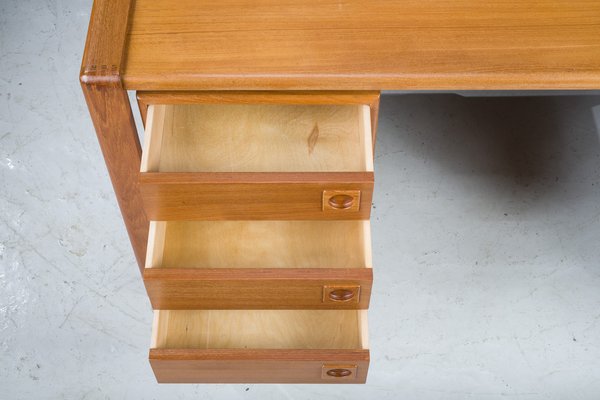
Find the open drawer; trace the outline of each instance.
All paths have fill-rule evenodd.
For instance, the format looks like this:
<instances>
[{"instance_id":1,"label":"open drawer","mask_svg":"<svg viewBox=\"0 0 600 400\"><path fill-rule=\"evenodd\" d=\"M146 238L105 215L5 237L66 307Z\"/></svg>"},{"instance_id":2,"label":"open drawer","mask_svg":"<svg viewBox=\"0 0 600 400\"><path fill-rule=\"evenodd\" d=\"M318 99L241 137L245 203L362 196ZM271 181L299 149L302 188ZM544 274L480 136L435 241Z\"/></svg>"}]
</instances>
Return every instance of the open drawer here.
<instances>
[{"instance_id":1,"label":"open drawer","mask_svg":"<svg viewBox=\"0 0 600 400\"><path fill-rule=\"evenodd\" d=\"M308 221L185 221L151 222L144 276L145 286L154 309L367 309L369 304L372 283L370 221L343 220L329 221L312 220Z\"/></svg>"},{"instance_id":2,"label":"open drawer","mask_svg":"<svg viewBox=\"0 0 600 400\"><path fill-rule=\"evenodd\" d=\"M333 219L369 219L373 187L373 150L370 106L362 104L197 104L152 104L148 106L140 179L140 188L146 213L150 220L229 220L252 219L262 220Z\"/></svg>"},{"instance_id":3,"label":"open drawer","mask_svg":"<svg viewBox=\"0 0 600 400\"><path fill-rule=\"evenodd\" d=\"M149 358L158 382L165 383L365 383L369 362L367 312L363 310L237 310L174 311L156 311Z\"/></svg>"}]
</instances>

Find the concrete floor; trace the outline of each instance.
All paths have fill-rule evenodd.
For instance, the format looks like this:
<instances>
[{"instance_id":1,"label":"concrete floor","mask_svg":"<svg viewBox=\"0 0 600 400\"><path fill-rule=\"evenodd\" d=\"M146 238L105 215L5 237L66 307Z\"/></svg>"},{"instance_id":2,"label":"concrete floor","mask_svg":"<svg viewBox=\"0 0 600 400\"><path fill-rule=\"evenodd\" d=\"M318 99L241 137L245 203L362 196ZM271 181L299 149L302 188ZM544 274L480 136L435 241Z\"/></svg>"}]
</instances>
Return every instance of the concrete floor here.
<instances>
[{"instance_id":1,"label":"concrete floor","mask_svg":"<svg viewBox=\"0 0 600 400\"><path fill-rule=\"evenodd\" d=\"M376 190L372 216L375 280L370 316L371 367L367 386L283 385L156 385L147 360L151 320L150 308L120 216L77 79L91 1L30 1L2 0L0 10L0 399L360 399L549 399L592 400L600 398L600 97L465 98L454 95L383 96L376 156Z\"/></svg>"}]
</instances>

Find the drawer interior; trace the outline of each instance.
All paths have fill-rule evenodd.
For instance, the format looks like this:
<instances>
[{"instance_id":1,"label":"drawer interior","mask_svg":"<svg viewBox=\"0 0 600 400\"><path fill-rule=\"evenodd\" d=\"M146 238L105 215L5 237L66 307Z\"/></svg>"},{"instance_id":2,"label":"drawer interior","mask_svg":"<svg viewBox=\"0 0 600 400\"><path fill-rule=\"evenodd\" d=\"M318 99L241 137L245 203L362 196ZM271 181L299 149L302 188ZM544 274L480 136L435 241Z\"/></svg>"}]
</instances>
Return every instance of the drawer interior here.
<instances>
[{"instance_id":1,"label":"drawer interior","mask_svg":"<svg viewBox=\"0 0 600 400\"><path fill-rule=\"evenodd\" d=\"M155 310L151 348L157 349L338 349L368 349L368 338L367 315L365 310L191 310Z\"/></svg>"},{"instance_id":2,"label":"drawer interior","mask_svg":"<svg viewBox=\"0 0 600 400\"><path fill-rule=\"evenodd\" d=\"M291 105L269 104L178 104L174 105L151 105L148 109L141 172L354 172L373 171L371 124L369 107L365 105Z\"/></svg>"},{"instance_id":3,"label":"drawer interior","mask_svg":"<svg viewBox=\"0 0 600 400\"><path fill-rule=\"evenodd\" d=\"M145 268L371 268L371 245L369 221L357 220L345 220L327 221L312 220L308 221L151 221Z\"/></svg>"}]
</instances>

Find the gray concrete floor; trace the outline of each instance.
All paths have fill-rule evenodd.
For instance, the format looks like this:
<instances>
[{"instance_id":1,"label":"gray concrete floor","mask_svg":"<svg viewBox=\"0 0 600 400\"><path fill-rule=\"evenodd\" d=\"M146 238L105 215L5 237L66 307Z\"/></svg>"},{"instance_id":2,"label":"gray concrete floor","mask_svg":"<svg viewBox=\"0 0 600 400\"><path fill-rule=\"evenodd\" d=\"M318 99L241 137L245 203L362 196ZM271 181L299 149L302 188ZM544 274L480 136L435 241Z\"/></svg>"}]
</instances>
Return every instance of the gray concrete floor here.
<instances>
[{"instance_id":1,"label":"gray concrete floor","mask_svg":"<svg viewBox=\"0 0 600 400\"><path fill-rule=\"evenodd\" d=\"M376 156L376 189L372 219L375 276L374 293L370 312L371 366L367 386L284 385L157 385L147 362L151 313L77 80L91 1L3 1L0 9L0 399L314 399L318 398L361 399L599 399L600 391L600 97L465 98L454 95L421 95L383 96Z\"/></svg>"}]
</instances>

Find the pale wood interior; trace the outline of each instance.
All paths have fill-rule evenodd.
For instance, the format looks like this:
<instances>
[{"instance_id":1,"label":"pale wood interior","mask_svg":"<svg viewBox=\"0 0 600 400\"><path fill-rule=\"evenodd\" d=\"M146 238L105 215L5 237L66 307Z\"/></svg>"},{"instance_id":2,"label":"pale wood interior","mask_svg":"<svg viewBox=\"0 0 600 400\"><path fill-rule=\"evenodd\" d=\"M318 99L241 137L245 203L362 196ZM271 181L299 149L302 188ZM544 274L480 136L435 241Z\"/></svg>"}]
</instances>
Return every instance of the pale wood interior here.
<instances>
[{"instance_id":1,"label":"pale wood interior","mask_svg":"<svg viewBox=\"0 0 600 400\"><path fill-rule=\"evenodd\" d=\"M367 318L366 310L161 310L156 312L151 347L167 349L182 348L215 349L367 349Z\"/></svg>"},{"instance_id":2,"label":"pale wood interior","mask_svg":"<svg viewBox=\"0 0 600 400\"><path fill-rule=\"evenodd\" d=\"M351 220L321 221L151 221L146 264L146 268L371 268L370 222Z\"/></svg>"},{"instance_id":3,"label":"pale wood interior","mask_svg":"<svg viewBox=\"0 0 600 400\"><path fill-rule=\"evenodd\" d=\"M373 170L370 110L367 105L315 105L201 104L181 105L151 105L148 110L141 171L146 172L352 172Z\"/></svg>"}]
</instances>

